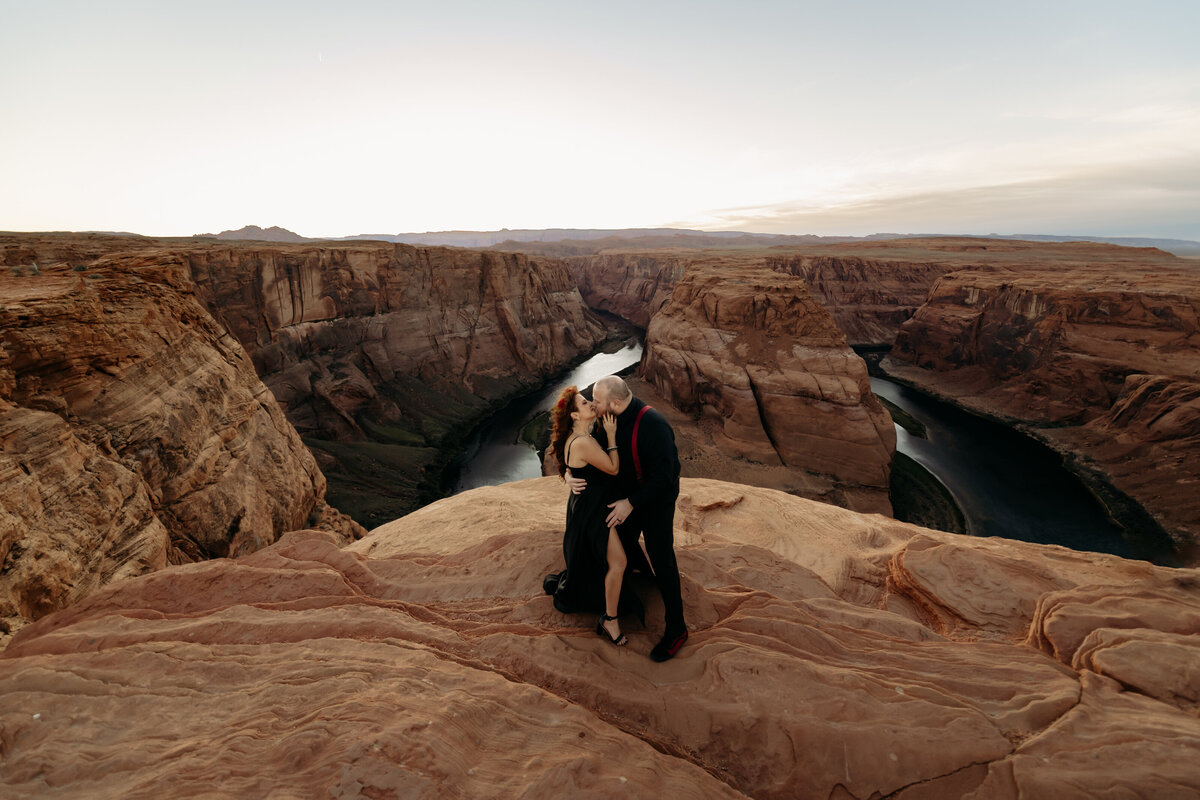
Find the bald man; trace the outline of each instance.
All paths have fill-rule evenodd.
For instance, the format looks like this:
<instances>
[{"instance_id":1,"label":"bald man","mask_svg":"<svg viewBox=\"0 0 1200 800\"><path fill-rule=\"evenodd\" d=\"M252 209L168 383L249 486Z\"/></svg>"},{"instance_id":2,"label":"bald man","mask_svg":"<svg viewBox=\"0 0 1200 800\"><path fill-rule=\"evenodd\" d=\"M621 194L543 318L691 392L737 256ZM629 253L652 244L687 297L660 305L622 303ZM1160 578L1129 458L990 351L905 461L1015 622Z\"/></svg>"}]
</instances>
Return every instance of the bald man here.
<instances>
[{"instance_id":1,"label":"bald man","mask_svg":"<svg viewBox=\"0 0 1200 800\"><path fill-rule=\"evenodd\" d=\"M673 543L673 520L679 489L680 464L672 428L661 414L634 396L625 381L614 375L597 380L589 393L599 415L611 412L618 417L616 440L620 464L617 482L619 499L609 505L608 525L616 525L632 570L646 563L637 539L642 537L665 609L665 633L650 655L653 660L660 662L673 658L687 641L688 634L683 612L680 578ZM567 476L573 492L581 491L586 482Z\"/></svg>"}]
</instances>

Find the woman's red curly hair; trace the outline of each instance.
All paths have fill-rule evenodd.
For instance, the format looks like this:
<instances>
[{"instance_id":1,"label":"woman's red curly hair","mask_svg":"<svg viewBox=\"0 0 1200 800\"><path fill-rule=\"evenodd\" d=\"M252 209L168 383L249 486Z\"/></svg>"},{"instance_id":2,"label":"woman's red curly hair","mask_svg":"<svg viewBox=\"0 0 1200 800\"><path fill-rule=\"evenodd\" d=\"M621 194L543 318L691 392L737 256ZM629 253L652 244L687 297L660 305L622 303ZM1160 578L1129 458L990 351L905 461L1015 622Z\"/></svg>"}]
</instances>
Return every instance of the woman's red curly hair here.
<instances>
[{"instance_id":1,"label":"woman's red curly hair","mask_svg":"<svg viewBox=\"0 0 1200 800\"><path fill-rule=\"evenodd\" d=\"M564 454L565 444L573 429L574 421L570 415L576 408L576 397L579 393L578 387L573 385L565 388L561 393L551 413L552 424L551 447L558 463L558 470L560 477L564 476L567 469Z\"/></svg>"}]
</instances>

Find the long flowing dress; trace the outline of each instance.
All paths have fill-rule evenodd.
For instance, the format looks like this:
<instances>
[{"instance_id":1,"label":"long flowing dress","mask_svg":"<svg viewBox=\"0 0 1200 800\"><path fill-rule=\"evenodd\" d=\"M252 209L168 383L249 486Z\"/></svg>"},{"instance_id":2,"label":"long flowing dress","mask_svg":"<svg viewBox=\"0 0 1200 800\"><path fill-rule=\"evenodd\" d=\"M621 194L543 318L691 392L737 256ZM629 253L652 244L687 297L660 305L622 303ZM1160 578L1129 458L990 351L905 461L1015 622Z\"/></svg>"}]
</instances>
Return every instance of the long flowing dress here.
<instances>
[{"instance_id":1,"label":"long flowing dress","mask_svg":"<svg viewBox=\"0 0 1200 800\"><path fill-rule=\"evenodd\" d=\"M605 521L610 510L608 506L615 489L615 478L590 465L571 469L572 475L587 480L586 489L579 494L570 494L567 507L563 546L566 569L559 574L558 584L553 596L555 608L564 613L606 613L604 589L604 580L607 569L607 547L609 531ZM631 614L644 619L644 611L640 599L623 583L620 596L618 614L622 616Z\"/></svg>"}]
</instances>

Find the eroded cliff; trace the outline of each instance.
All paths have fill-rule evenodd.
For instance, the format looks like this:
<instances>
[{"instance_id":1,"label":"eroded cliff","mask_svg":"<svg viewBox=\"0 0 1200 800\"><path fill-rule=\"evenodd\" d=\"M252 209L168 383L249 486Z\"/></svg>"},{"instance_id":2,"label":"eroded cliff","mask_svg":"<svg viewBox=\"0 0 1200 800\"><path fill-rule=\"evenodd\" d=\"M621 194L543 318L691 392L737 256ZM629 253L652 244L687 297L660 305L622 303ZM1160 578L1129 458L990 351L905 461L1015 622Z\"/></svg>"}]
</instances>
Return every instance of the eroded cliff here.
<instances>
[{"instance_id":1,"label":"eroded cliff","mask_svg":"<svg viewBox=\"0 0 1200 800\"><path fill-rule=\"evenodd\" d=\"M661 606L652 587L634 585L648 603L648 630L625 619L630 647L618 650L594 635L594 619L560 615L540 589L542 574L560 569L564 487L555 477L469 491L422 509L341 550L323 534L299 532L247 558L181 566L122 583L23 630L0 658L0 721L6 734L1 784L7 797L128 797L151 791L172 794L469 797L564 796L822 798L1190 797L1200 792L1200 676L1196 671L1200 573L1051 547L939 533L758 488L684 479L674 530L691 638L674 661L655 665L646 655L661 631Z\"/></svg>"},{"instance_id":2,"label":"eroded cliff","mask_svg":"<svg viewBox=\"0 0 1200 800\"><path fill-rule=\"evenodd\" d=\"M249 351L260 376L286 410L287 417L319 455L330 482L330 500L359 519L381 522L406 513L438 493L444 443L456 441L494 404L541 383L598 346L607 335L603 326L588 312L563 262L519 255L365 242L348 245L255 245L190 248L181 253L207 305Z\"/></svg>"},{"instance_id":3,"label":"eroded cliff","mask_svg":"<svg viewBox=\"0 0 1200 800\"><path fill-rule=\"evenodd\" d=\"M593 308L616 314L643 328L668 299L673 288L689 267L757 270L763 267L803 279L813 297L827 309L852 346L891 346L901 325L923 303L936 278L960 266L944 254L899 242L889 242L734 250L664 250L645 252L614 252L567 258L585 300Z\"/></svg>"},{"instance_id":4,"label":"eroded cliff","mask_svg":"<svg viewBox=\"0 0 1200 800\"><path fill-rule=\"evenodd\" d=\"M937 278L953 269L952 265L936 261L886 260L847 254L769 256L763 261L766 267L802 278L812 294L831 314L851 346L890 346L894 341L902 323L909 319L923 303Z\"/></svg>"},{"instance_id":5,"label":"eroded cliff","mask_svg":"<svg viewBox=\"0 0 1200 800\"><path fill-rule=\"evenodd\" d=\"M591 308L618 316L643 329L649 325L649 321L668 299L676 283L682 276L689 265L697 262L697 256L666 253L628 253L567 258L574 279L584 300Z\"/></svg>"},{"instance_id":6,"label":"eroded cliff","mask_svg":"<svg viewBox=\"0 0 1200 800\"><path fill-rule=\"evenodd\" d=\"M925 305L904 325L885 367L897 378L1028 431L1058 449L1135 535L1156 524L1139 511L1146 508L1186 551L1200 539L1200 495L1194 488L1200 469L1200 270L1190 263L1161 253L1100 245L1040 245L1021 262L985 264L941 277ZM1185 553L1185 560L1196 560L1197 552Z\"/></svg>"},{"instance_id":7,"label":"eroded cliff","mask_svg":"<svg viewBox=\"0 0 1200 800\"><path fill-rule=\"evenodd\" d=\"M865 362L850 349L828 311L811 296L803 279L765 269L694 266L677 282L668 302L650 319L639 377L651 384L670 405L698 418L717 450L730 459L756 465L784 467L793 477L792 486L779 487L860 510L891 514L887 477L896 439L892 420L871 391ZM684 458L685 474L691 474L692 459Z\"/></svg>"},{"instance_id":8,"label":"eroded cliff","mask_svg":"<svg viewBox=\"0 0 1200 800\"><path fill-rule=\"evenodd\" d=\"M174 563L248 553L270 543L284 532L316 524L322 517L347 536L357 527L326 507L324 478L239 345L198 303L187 269L166 255L151 259L121 253L121 243L107 239L64 241L61 237L5 236L0 240L6 271L0 278L0 576L0 618L11 628L77 601L104 584Z\"/></svg>"}]
</instances>

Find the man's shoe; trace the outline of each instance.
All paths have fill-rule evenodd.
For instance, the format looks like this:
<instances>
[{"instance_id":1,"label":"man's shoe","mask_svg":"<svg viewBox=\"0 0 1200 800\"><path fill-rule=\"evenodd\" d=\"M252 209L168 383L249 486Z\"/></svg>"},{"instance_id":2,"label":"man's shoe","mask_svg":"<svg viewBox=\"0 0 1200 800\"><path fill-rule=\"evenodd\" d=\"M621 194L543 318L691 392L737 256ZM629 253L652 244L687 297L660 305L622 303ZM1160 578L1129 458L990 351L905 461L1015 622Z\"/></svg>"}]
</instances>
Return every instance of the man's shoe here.
<instances>
[{"instance_id":1,"label":"man's shoe","mask_svg":"<svg viewBox=\"0 0 1200 800\"><path fill-rule=\"evenodd\" d=\"M664 662L674 657L686 642L688 638L688 632L685 630L678 634L671 634L665 635L660 641L651 651L650 656L653 661L658 662Z\"/></svg>"}]
</instances>

